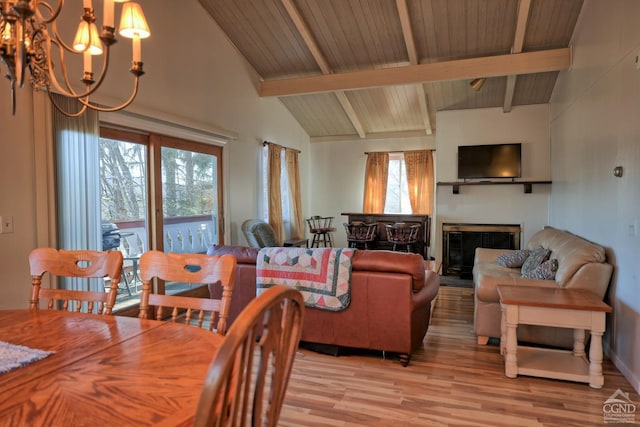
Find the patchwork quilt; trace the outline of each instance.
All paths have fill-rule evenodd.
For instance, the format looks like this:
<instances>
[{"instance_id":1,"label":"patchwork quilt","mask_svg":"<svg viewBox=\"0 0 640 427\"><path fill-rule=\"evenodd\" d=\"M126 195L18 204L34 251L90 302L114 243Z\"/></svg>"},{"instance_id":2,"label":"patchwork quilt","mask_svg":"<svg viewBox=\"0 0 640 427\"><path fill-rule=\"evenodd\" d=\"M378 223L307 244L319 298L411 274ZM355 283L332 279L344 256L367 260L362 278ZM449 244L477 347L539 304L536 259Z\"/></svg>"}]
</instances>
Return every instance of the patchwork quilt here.
<instances>
[{"instance_id":1,"label":"patchwork quilt","mask_svg":"<svg viewBox=\"0 0 640 427\"><path fill-rule=\"evenodd\" d=\"M268 247L260 250L258 255L256 269L257 282L256 291L258 295L265 289L275 285L284 285L296 288L302 293L306 306L332 311L339 311L347 308L350 302L351 268L351 263L355 249L347 248L309 248L287 247Z\"/></svg>"}]
</instances>

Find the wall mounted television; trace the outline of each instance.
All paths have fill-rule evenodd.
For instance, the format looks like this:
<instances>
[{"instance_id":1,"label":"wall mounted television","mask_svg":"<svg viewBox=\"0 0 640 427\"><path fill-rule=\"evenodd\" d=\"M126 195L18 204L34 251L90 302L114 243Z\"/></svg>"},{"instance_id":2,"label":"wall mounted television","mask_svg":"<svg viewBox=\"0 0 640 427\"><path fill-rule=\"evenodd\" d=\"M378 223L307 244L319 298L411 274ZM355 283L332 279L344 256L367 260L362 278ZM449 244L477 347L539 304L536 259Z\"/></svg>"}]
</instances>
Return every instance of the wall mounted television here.
<instances>
[{"instance_id":1,"label":"wall mounted television","mask_svg":"<svg viewBox=\"0 0 640 427\"><path fill-rule=\"evenodd\" d=\"M503 144L462 146L458 146L458 161L457 165L458 179L514 178L521 178L521 143L509 143Z\"/></svg>"}]
</instances>

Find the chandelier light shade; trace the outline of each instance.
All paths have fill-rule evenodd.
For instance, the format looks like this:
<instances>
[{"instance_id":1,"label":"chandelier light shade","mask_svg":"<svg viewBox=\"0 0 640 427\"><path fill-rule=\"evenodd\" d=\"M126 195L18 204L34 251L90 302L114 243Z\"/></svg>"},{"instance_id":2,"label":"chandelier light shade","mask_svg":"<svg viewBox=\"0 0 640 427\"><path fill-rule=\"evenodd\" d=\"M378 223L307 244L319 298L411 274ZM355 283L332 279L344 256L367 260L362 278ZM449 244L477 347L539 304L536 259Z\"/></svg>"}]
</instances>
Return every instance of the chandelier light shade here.
<instances>
[{"instance_id":1,"label":"chandelier light shade","mask_svg":"<svg viewBox=\"0 0 640 427\"><path fill-rule=\"evenodd\" d=\"M86 21L81 21L75 36L73 44L74 49L79 52L85 52L88 47L90 55L101 55L103 52L101 41L99 37L97 26L93 23L89 23Z\"/></svg>"},{"instance_id":2,"label":"chandelier light shade","mask_svg":"<svg viewBox=\"0 0 640 427\"><path fill-rule=\"evenodd\" d=\"M120 24L119 34L124 37L134 39L136 36L142 39L150 36L150 32L142 9L139 4L132 2L126 2L123 7Z\"/></svg>"},{"instance_id":3,"label":"chandelier light shade","mask_svg":"<svg viewBox=\"0 0 640 427\"><path fill-rule=\"evenodd\" d=\"M0 0L1 7L0 28L0 61L4 64L11 88L11 111L15 115L16 86L23 87L26 72L30 72L30 85L37 90L43 90L48 93L53 104L61 113L71 117L82 115L87 108L105 112L121 110L132 103L138 92L139 78L144 74L141 56L141 39L150 37L150 31L141 6L133 1L103 0L102 33L99 33L91 0L83 0L80 22L71 46L62 40L57 27L57 20L64 6L64 0L59 0L55 8L46 1L36 0ZM90 103L90 95L96 92L105 79L109 66L110 49L116 42L114 21L115 3L123 3L122 7L119 36L132 39L132 65L130 71L133 75L133 87L130 97L120 105L111 107L100 106ZM75 90L70 83L65 60L65 53L83 56L83 69L77 75L84 86L81 91ZM74 99L80 104L79 110L74 112L66 111L56 104L52 96L52 92L57 92ZM103 56L102 65L98 78L94 80L92 56Z\"/></svg>"}]
</instances>

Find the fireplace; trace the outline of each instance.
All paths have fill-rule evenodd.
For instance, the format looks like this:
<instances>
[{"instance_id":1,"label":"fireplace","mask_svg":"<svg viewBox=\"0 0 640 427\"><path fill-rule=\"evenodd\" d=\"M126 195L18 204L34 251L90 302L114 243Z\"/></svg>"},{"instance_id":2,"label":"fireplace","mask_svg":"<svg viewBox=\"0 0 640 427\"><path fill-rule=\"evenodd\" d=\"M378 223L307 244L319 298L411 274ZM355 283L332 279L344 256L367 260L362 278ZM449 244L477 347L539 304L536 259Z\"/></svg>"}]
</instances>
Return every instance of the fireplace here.
<instances>
[{"instance_id":1,"label":"fireplace","mask_svg":"<svg viewBox=\"0 0 640 427\"><path fill-rule=\"evenodd\" d=\"M517 224L480 224L458 223L443 223L442 229L443 237L442 243L443 275L451 275L463 278L471 278L476 248L520 249L521 226Z\"/></svg>"}]
</instances>

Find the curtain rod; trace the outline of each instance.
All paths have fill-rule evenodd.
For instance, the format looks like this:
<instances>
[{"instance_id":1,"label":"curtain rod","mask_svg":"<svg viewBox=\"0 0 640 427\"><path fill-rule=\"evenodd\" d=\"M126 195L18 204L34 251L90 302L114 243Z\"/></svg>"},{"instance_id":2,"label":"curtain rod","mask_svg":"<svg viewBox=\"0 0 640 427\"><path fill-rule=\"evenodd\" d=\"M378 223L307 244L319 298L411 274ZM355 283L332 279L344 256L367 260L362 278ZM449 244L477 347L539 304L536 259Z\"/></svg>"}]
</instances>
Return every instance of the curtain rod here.
<instances>
[{"instance_id":1,"label":"curtain rod","mask_svg":"<svg viewBox=\"0 0 640 427\"><path fill-rule=\"evenodd\" d=\"M287 150L291 150L297 152L299 155L301 152L301 151L297 149L295 149L291 148L283 146L281 147ZM263 141L263 146L270 145L268 144L276 145L280 145L278 144L267 141Z\"/></svg>"},{"instance_id":2,"label":"curtain rod","mask_svg":"<svg viewBox=\"0 0 640 427\"><path fill-rule=\"evenodd\" d=\"M407 151L421 151L423 150L405 150L403 151L389 151L371 152L364 152L365 156L366 155L373 153L387 153L392 154L403 153ZM435 149L427 149L423 151L435 151L437 150Z\"/></svg>"}]
</instances>

